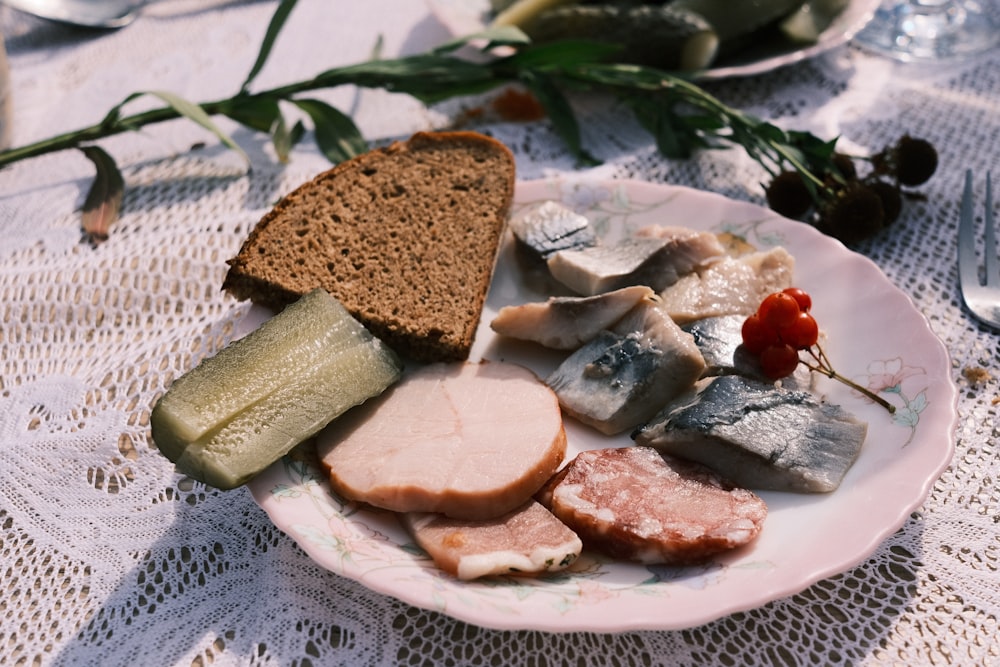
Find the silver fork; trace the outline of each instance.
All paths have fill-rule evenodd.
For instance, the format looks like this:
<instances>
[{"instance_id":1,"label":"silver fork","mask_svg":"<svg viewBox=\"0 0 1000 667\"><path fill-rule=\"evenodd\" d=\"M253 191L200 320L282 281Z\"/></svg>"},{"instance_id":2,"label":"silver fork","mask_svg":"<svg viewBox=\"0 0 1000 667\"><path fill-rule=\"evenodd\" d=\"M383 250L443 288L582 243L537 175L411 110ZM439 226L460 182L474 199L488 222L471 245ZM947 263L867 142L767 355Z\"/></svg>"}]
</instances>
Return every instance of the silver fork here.
<instances>
[{"instance_id":1,"label":"silver fork","mask_svg":"<svg viewBox=\"0 0 1000 667\"><path fill-rule=\"evenodd\" d=\"M1000 260L997 249L994 223L991 184L989 171L986 177L986 197L984 218L985 226L985 285L980 280L979 265L975 248L975 218L973 210L972 181L972 171L967 170L964 191L960 212L958 254L960 291L965 304L971 313L982 322L1000 330Z\"/></svg>"}]
</instances>

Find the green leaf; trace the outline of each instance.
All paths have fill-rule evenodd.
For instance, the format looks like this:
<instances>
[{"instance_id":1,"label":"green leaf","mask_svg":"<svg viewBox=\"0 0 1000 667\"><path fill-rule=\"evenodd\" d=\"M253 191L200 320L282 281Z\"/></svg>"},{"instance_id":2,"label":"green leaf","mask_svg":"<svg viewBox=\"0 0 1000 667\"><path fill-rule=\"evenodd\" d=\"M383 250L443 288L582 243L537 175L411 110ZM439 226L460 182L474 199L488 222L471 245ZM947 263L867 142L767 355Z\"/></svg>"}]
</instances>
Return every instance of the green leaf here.
<instances>
[{"instance_id":1,"label":"green leaf","mask_svg":"<svg viewBox=\"0 0 1000 667\"><path fill-rule=\"evenodd\" d=\"M305 132L305 127L299 120L289 129L283 116L279 114L269 132L278 160L282 163L287 163L292 148L298 143Z\"/></svg>"},{"instance_id":2,"label":"green leaf","mask_svg":"<svg viewBox=\"0 0 1000 667\"><path fill-rule=\"evenodd\" d=\"M351 119L331 105L317 99L296 99L291 101L309 115L313 123L317 145L327 158L335 164L356 156L368 150L368 146L361 133Z\"/></svg>"},{"instance_id":3,"label":"green leaf","mask_svg":"<svg viewBox=\"0 0 1000 667\"><path fill-rule=\"evenodd\" d=\"M173 93L165 91L146 91L138 94L147 94L157 97L166 103L179 114L189 119L213 133L217 137L227 146L241 155L249 165L249 158L243 149L216 125L202 107L183 98Z\"/></svg>"},{"instance_id":4,"label":"green leaf","mask_svg":"<svg viewBox=\"0 0 1000 667\"><path fill-rule=\"evenodd\" d=\"M785 144L789 143L789 139L784 131L771 123L763 122L758 122L755 128L756 134L761 138L768 141Z\"/></svg>"},{"instance_id":5,"label":"green leaf","mask_svg":"<svg viewBox=\"0 0 1000 667\"><path fill-rule=\"evenodd\" d=\"M82 212L82 225L85 232L96 242L102 242L108 238L111 226L119 217L124 191L124 180L113 158L98 145L80 146L84 155L94 164L96 171L95 178L86 196Z\"/></svg>"},{"instance_id":6,"label":"green leaf","mask_svg":"<svg viewBox=\"0 0 1000 667\"><path fill-rule=\"evenodd\" d=\"M298 0L281 0L270 21L260 48L256 60L241 87L241 92L246 92L253 81L260 72L269 56L275 42L290 13L296 4Z\"/></svg>"},{"instance_id":7,"label":"green leaf","mask_svg":"<svg viewBox=\"0 0 1000 667\"><path fill-rule=\"evenodd\" d=\"M431 103L457 96L482 93L504 81L495 77L489 66L440 55L426 54L391 60L377 60L325 71L316 77L317 87L330 87L347 84L371 88L384 88L389 91L409 94L426 103Z\"/></svg>"},{"instance_id":8,"label":"green leaf","mask_svg":"<svg viewBox=\"0 0 1000 667\"><path fill-rule=\"evenodd\" d=\"M234 104L223 113L229 118L256 131L269 132L277 119L281 116L278 99L267 96L239 96L234 99Z\"/></svg>"},{"instance_id":9,"label":"green leaf","mask_svg":"<svg viewBox=\"0 0 1000 667\"><path fill-rule=\"evenodd\" d=\"M583 163L589 165L599 164L599 161L589 154L582 146L578 123L570 103L550 78L535 72L524 72L521 81L535 96L545 110L546 114L553 124L554 129L575 157Z\"/></svg>"},{"instance_id":10,"label":"green leaf","mask_svg":"<svg viewBox=\"0 0 1000 667\"><path fill-rule=\"evenodd\" d=\"M621 50L619 46L607 43L579 40L566 40L530 46L500 60L497 64L497 68L534 69L544 69L563 68L588 64L597 64L613 56Z\"/></svg>"},{"instance_id":11,"label":"green leaf","mask_svg":"<svg viewBox=\"0 0 1000 667\"><path fill-rule=\"evenodd\" d=\"M666 157L674 159L685 159L690 157L696 147L701 147L705 143L699 138L696 130L677 117L669 105L664 103L660 96L637 96L629 96L626 101L640 123L653 137L659 152Z\"/></svg>"}]
</instances>

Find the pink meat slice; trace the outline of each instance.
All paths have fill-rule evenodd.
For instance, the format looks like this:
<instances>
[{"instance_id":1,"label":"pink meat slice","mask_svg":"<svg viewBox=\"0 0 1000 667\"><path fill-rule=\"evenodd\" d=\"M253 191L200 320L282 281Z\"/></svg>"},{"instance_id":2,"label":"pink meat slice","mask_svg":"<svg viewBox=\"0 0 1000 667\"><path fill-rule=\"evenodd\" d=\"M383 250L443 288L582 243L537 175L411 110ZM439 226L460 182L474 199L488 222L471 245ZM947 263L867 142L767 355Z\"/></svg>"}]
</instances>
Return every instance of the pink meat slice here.
<instances>
[{"instance_id":1,"label":"pink meat slice","mask_svg":"<svg viewBox=\"0 0 1000 667\"><path fill-rule=\"evenodd\" d=\"M480 521L453 519L439 514L409 513L401 515L401 520L417 542L432 558L438 567L461 579L467 580L492 575L531 575L564 569L577 559L583 547L580 538L539 503L529 500L526 504L498 518Z\"/></svg>"},{"instance_id":2,"label":"pink meat slice","mask_svg":"<svg viewBox=\"0 0 1000 667\"><path fill-rule=\"evenodd\" d=\"M512 363L486 362L481 363L435 364L414 370L383 395L352 410L329 426L319 439L319 454L334 491L345 498L400 512L433 512L464 519L490 519L522 506L552 475L565 457L566 438L556 395L528 369Z\"/></svg>"},{"instance_id":3,"label":"pink meat slice","mask_svg":"<svg viewBox=\"0 0 1000 667\"><path fill-rule=\"evenodd\" d=\"M705 561L714 555L749 544L758 536L767 514L765 502L750 490L734 487L704 466L663 455L649 447L634 446L582 452L552 479L536 497L581 538L585 546L613 557L649 564L692 564Z\"/></svg>"}]
</instances>

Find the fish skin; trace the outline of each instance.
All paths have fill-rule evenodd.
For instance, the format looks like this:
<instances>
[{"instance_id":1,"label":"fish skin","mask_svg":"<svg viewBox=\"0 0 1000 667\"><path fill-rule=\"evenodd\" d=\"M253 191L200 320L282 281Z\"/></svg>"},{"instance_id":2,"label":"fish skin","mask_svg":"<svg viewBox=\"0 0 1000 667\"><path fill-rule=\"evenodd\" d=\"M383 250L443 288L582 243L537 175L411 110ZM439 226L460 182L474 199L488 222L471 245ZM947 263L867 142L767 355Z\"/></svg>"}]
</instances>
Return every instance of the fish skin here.
<instances>
[{"instance_id":1,"label":"fish skin","mask_svg":"<svg viewBox=\"0 0 1000 667\"><path fill-rule=\"evenodd\" d=\"M667 288L684 276L712 265L724 258L725 251L716 235L677 227L650 226L637 231L635 235L612 245L600 245L578 249L563 250L550 255L546 263L554 278L580 295L593 295L632 285L647 285L658 292Z\"/></svg>"},{"instance_id":2,"label":"fish skin","mask_svg":"<svg viewBox=\"0 0 1000 667\"><path fill-rule=\"evenodd\" d=\"M590 297L552 297L544 302L506 306L500 309L490 325L495 332L504 336L536 342L548 348L560 350L574 350L592 339L601 331L614 325L642 300L654 296L655 292L647 286L632 286Z\"/></svg>"},{"instance_id":3,"label":"fish skin","mask_svg":"<svg viewBox=\"0 0 1000 667\"><path fill-rule=\"evenodd\" d=\"M639 304L611 330L606 330L570 355L545 381L555 392L564 411L580 421L606 434L621 433L642 423L653 416L666 402L692 385L701 375L705 367L704 360L692 338L671 320L656 300L648 299Z\"/></svg>"},{"instance_id":4,"label":"fish skin","mask_svg":"<svg viewBox=\"0 0 1000 667\"><path fill-rule=\"evenodd\" d=\"M738 374L764 382L771 382L760 368L759 359L742 347L742 326L746 319L745 315L725 315L697 320L685 324L681 327L685 332L690 333L706 361L706 369L702 377L732 374ZM782 379L781 384L786 388L808 390L813 385L813 374L809 369L800 364L792 375Z\"/></svg>"},{"instance_id":5,"label":"fish skin","mask_svg":"<svg viewBox=\"0 0 1000 667\"><path fill-rule=\"evenodd\" d=\"M823 402L810 392L792 390L736 375L726 375L701 380L689 391L667 404L655 417L632 433L635 444L651 446L663 452L707 465L738 485L753 489L825 494L838 488L859 454L867 432L867 425L840 406Z\"/></svg>"},{"instance_id":6,"label":"fish skin","mask_svg":"<svg viewBox=\"0 0 1000 667\"><path fill-rule=\"evenodd\" d=\"M531 255L544 261L558 251L588 247L598 245L598 238L586 217L557 202L549 200L522 210L511 217L508 225L521 247L527 250Z\"/></svg>"}]
</instances>

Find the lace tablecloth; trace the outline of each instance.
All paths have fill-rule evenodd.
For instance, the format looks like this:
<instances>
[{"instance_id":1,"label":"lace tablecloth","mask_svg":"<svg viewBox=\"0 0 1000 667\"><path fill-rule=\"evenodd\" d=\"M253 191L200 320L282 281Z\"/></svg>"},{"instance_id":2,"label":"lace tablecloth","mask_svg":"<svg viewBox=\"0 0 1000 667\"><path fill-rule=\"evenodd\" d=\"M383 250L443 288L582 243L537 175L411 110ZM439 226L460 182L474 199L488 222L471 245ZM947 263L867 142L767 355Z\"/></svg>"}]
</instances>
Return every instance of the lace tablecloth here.
<instances>
[{"instance_id":1,"label":"lace tablecloth","mask_svg":"<svg viewBox=\"0 0 1000 667\"><path fill-rule=\"evenodd\" d=\"M287 165L277 162L261 136L224 124L250 156L252 169L192 122L173 121L101 142L121 165L127 185L123 214L109 241L96 247L84 241L78 217L92 169L77 151L41 157L0 172L0 664L131 665L622 664L959 665L1000 664L1000 462L997 457L997 337L966 315L957 292L955 259L958 197L965 168L976 170L977 199L983 201L985 169L996 165L1000 138L1000 52L964 64L936 67L900 65L845 46L813 60L757 76L711 83L709 89L725 101L790 129L805 129L862 151L876 151L906 132L931 140L940 149L940 169L890 232L856 246L910 297L951 352L960 397L956 455L922 507L860 565L785 599L684 631L602 634L489 631L383 596L316 566L292 540L273 526L245 489L221 493L182 479L150 442L149 408L170 379L226 344L245 309L219 292L225 265L261 214L281 195L327 166L309 142L302 142ZM14 144L22 144L95 122L133 90L169 90L199 102L233 94L253 62L275 2L171 0L152 4L139 21L117 32L87 32L49 23L0 7L0 20L11 66ZM260 86L277 85L368 58L380 36L385 56L423 52L449 36L421 2L372 0L360 3L301 0L259 79ZM582 112L584 142L603 161L596 174L686 185L760 203L764 173L740 151L710 151L684 162L662 159L642 131L613 107L598 103ZM379 143L449 124L462 102L427 108L408 97L379 90L337 89L324 97L354 118L368 140ZM484 122L480 127L512 147L522 180L579 170L546 123Z\"/></svg>"}]
</instances>

